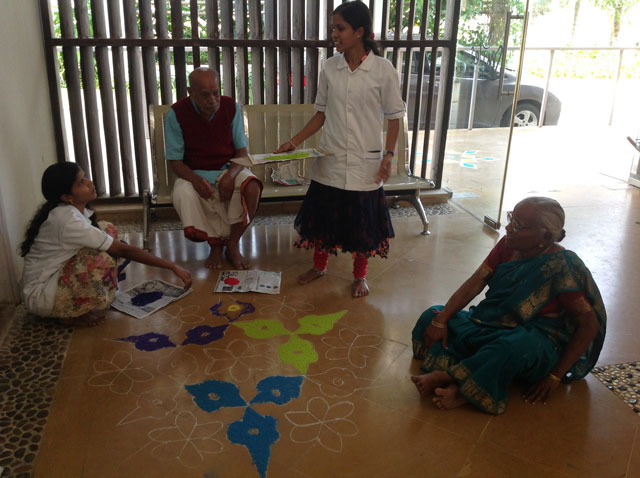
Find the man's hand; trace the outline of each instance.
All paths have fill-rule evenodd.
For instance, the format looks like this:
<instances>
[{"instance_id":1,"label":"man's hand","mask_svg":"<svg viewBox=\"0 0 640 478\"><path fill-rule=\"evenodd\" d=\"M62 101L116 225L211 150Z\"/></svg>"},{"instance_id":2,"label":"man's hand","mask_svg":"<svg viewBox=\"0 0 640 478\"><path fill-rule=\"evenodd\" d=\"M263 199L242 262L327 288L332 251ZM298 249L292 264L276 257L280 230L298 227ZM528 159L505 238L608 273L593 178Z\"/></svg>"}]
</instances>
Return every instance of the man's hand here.
<instances>
[{"instance_id":1,"label":"man's hand","mask_svg":"<svg viewBox=\"0 0 640 478\"><path fill-rule=\"evenodd\" d=\"M215 195L215 191L213 187L210 182L201 176L197 176L192 182L192 184L197 193L204 199L210 199Z\"/></svg>"}]
</instances>

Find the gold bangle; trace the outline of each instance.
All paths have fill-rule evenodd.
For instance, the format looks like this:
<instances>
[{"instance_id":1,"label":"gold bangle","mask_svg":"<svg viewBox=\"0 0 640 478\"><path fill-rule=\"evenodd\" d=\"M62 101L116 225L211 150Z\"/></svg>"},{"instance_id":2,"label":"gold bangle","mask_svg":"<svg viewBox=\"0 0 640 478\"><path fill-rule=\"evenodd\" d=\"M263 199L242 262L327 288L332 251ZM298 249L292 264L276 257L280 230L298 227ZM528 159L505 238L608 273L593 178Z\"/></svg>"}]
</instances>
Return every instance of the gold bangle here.
<instances>
[{"instance_id":1,"label":"gold bangle","mask_svg":"<svg viewBox=\"0 0 640 478\"><path fill-rule=\"evenodd\" d=\"M548 375L553 381L560 382L562 381L562 379L550 372Z\"/></svg>"},{"instance_id":2,"label":"gold bangle","mask_svg":"<svg viewBox=\"0 0 640 478\"><path fill-rule=\"evenodd\" d=\"M434 322L436 321L434 319L430 324L437 328L445 329L448 327L446 326L448 325L437 322Z\"/></svg>"},{"instance_id":3,"label":"gold bangle","mask_svg":"<svg viewBox=\"0 0 640 478\"><path fill-rule=\"evenodd\" d=\"M288 140L288 142L292 147L293 145L294 150L298 148L297 147L291 140Z\"/></svg>"}]
</instances>

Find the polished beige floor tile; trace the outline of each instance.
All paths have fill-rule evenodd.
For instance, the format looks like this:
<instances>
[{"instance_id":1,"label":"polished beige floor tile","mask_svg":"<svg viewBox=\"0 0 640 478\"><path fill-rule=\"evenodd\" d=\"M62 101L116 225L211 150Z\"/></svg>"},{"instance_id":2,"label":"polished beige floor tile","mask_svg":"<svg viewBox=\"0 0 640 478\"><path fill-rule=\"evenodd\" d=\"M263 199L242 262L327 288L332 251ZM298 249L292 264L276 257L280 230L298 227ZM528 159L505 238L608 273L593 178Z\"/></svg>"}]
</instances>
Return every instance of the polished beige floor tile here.
<instances>
[{"instance_id":1,"label":"polished beige floor tile","mask_svg":"<svg viewBox=\"0 0 640 478\"><path fill-rule=\"evenodd\" d=\"M256 268L282 272L281 294L213 294L219 272L202 267L209 247L184 240L179 230L154 234L151 250L192 270L194 280L193 293L145 319L137 320L111 309L100 327L75 330L65 359L36 466L36 477L259 477L261 468L270 477L317 478L334 477L418 477L431 476L498 477L577 476L636 477L640 455L639 416L593 377L557 391L548 405L531 407L520 400L521 389L514 387L506 414L494 418L468 406L445 412L420 397L410 379L420 365L411 358L411 330L421 312L430 305L444 302L484 259L499 236L460 208L453 214L431 217L431 236L420 236L421 222L415 217L394 219L395 236L389 258L369 261L369 297L351 298L352 258L344 253L331 258L327 275L302 287L295 278L312 265L312 252L293 248L296 235L291 225L254 226L248 232L241 246ZM609 311L609 329L600 363L638 361L638 265L640 192L608 189L593 195L601 202L588 209L569 202L566 245L580 254L598 282ZM247 447L230 439L239 423L244 423L249 437L278 431L273 443L253 456ZM267 377L301 377L298 389L274 391L270 402L252 403ZM126 289L152 277L176 283L171 273L133 264L127 268ZM224 336L205 344L183 343L197 327L224 328ZM230 393L236 401L209 412L201 407L187 387L201 386L203 403L218 403ZM163 346L149 352L140 347L146 333L160 334ZM275 427L263 429L253 423L250 410L275 420ZM305 324L303 317L341 315ZM130 233L129 242L141 245L141 234ZM243 304L250 304L253 311L240 316ZM272 401L284 395L291 399L279 405Z\"/></svg>"}]
</instances>

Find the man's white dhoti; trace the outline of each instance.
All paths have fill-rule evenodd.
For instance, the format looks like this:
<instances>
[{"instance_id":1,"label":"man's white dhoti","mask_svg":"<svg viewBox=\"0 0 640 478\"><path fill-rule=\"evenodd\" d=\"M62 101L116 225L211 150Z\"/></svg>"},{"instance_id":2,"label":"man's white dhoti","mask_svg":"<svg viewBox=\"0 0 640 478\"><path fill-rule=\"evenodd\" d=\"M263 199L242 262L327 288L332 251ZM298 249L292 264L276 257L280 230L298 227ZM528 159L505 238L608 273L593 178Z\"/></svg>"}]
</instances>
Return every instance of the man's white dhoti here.
<instances>
[{"instance_id":1,"label":"man's white dhoti","mask_svg":"<svg viewBox=\"0 0 640 478\"><path fill-rule=\"evenodd\" d=\"M244 185L256 176L247 168L243 168L236 176L232 195L229 201L220 201L218 186L220 180L226 172L219 176L214 186L214 197L204 200L197 192L189 181L180 178L176 179L172 193L173 203L183 224L186 238L200 242L215 239L227 239L230 234L231 225L241 222L245 224L250 223L247 209L241 194Z\"/></svg>"}]
</instances>

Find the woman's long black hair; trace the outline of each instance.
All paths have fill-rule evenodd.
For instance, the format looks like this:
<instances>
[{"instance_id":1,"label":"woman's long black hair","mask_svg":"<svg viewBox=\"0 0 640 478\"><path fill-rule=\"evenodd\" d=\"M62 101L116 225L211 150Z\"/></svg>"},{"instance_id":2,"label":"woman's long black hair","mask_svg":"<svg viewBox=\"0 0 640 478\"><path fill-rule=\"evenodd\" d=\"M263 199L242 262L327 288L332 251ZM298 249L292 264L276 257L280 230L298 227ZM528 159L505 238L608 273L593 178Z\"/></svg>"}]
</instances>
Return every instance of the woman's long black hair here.
<instances>
[{"instance_id":1,"label":"woman's long black hair","mask_svg":"<svg viewBox=\"0 0 640 478\"><path fill-rule=\"evenodd\" d=\"M41 182L41 189L46 201L38 210L32 219L27 228L25 235L25 239L20 246L20 256L25 257L30 250L41 226L48 217L49 213L63 201L59 198L64 194L71 194L72 187L77 178L80 168L76 163L70 162L64 162L60 163L56 163L48 167L43 174Z\"/></svg>"},{"instance_id":2,"label":"woman's long black hair","mask_svg":"<svg viewBox=\"0 0 640 478\"><path fill-rule=\"evenodd\" d=\"M340 14L345 21L350 24L355 31L361 27L363 28L363 40L365 51L373 51L374 54L380 56L379 50L377 44L372 38L372 19L370 11L366 4L358 0L354 1L343 3L336 7L331 15Z\"/></svg>"}]
</instances>

